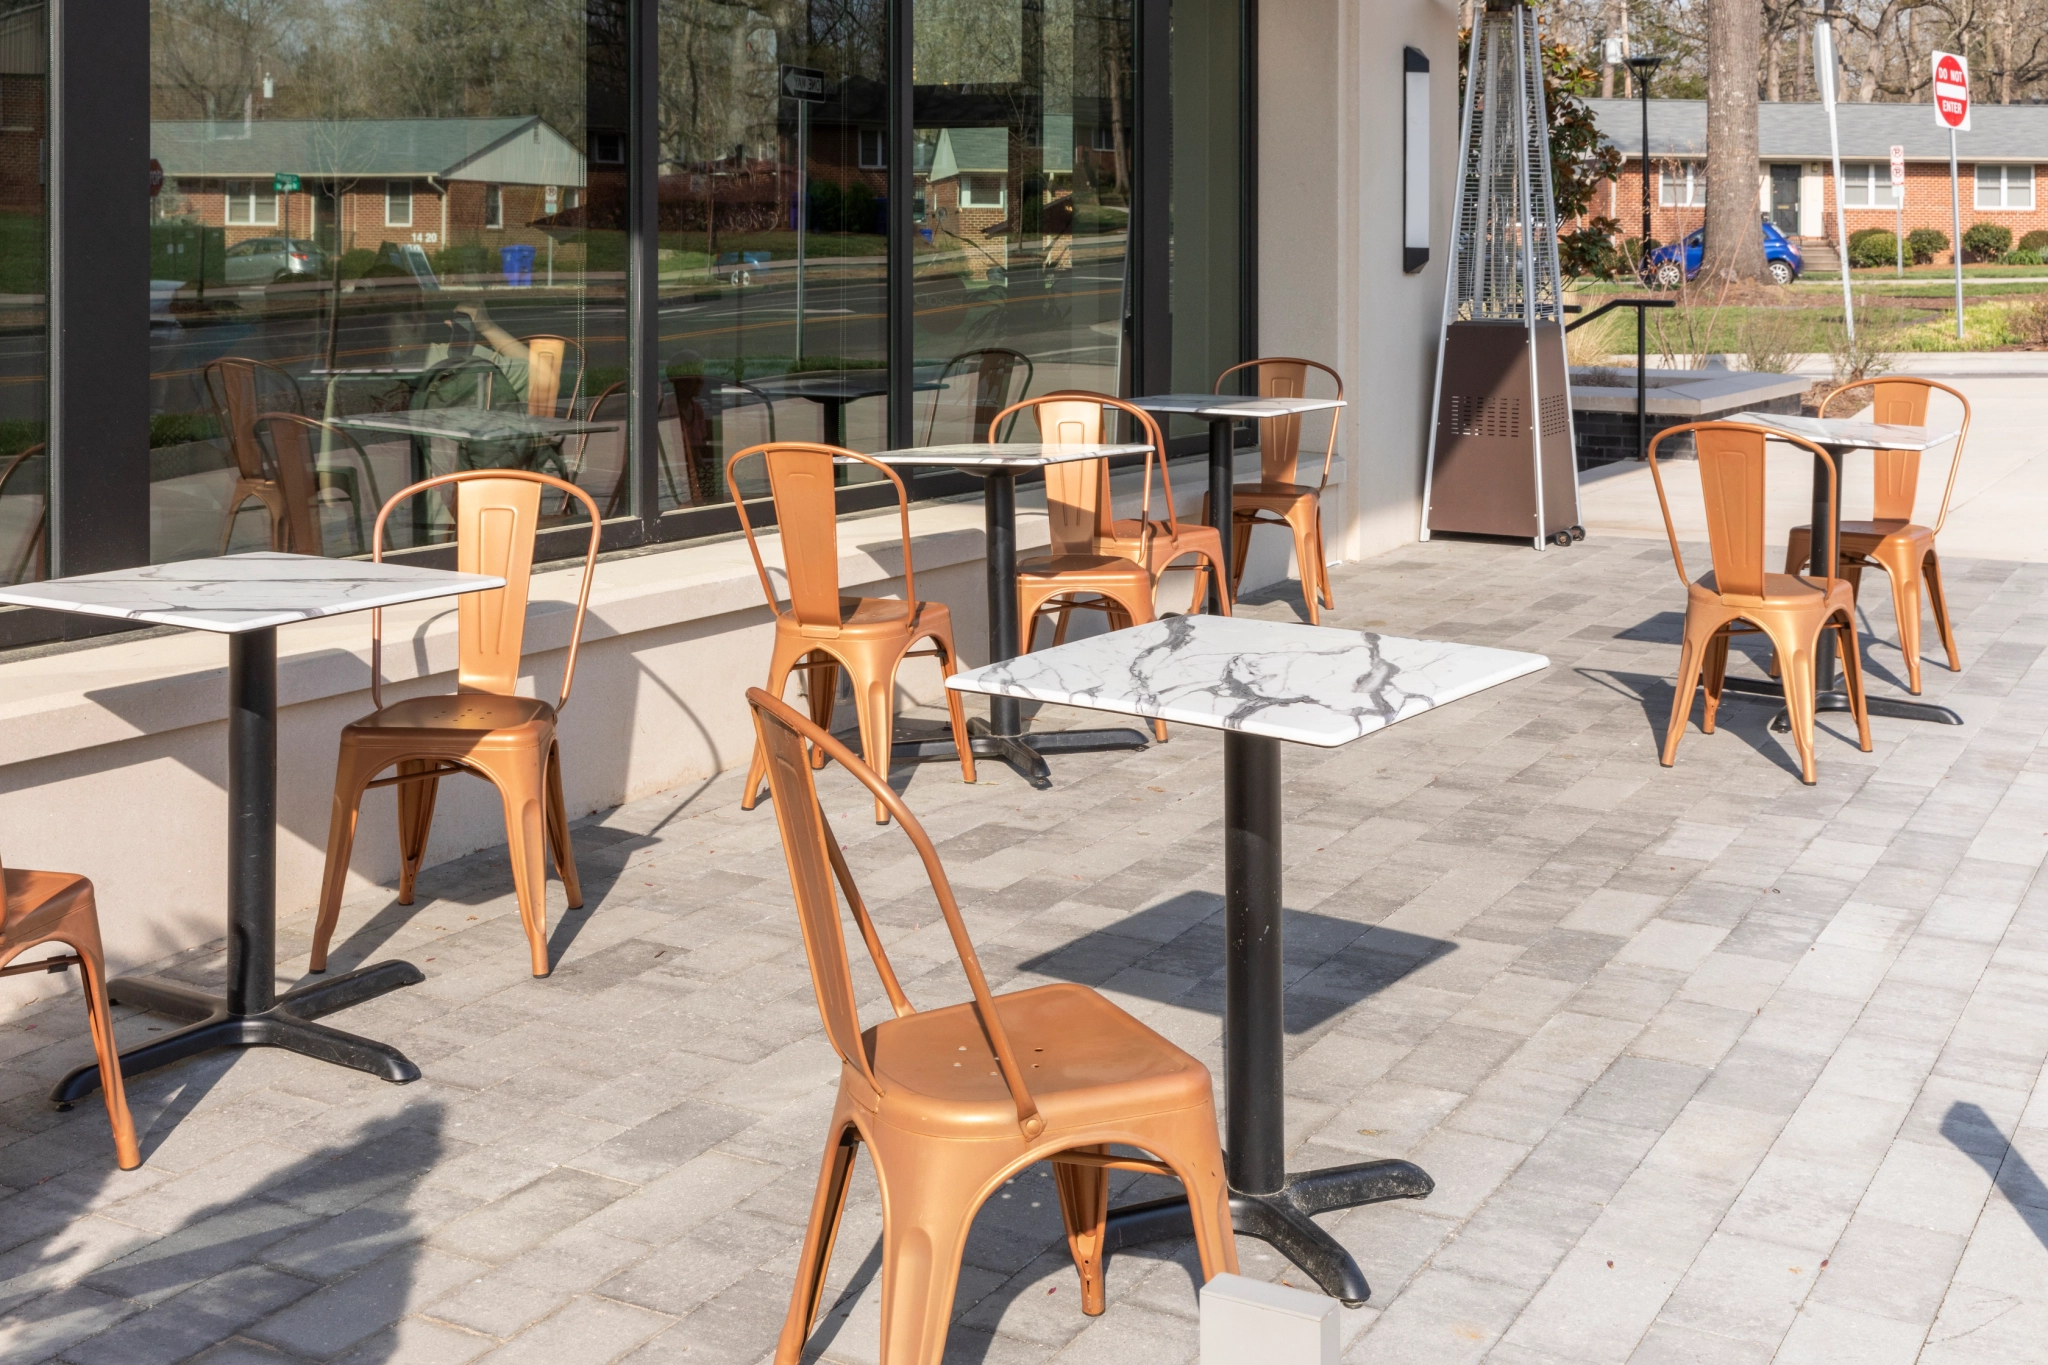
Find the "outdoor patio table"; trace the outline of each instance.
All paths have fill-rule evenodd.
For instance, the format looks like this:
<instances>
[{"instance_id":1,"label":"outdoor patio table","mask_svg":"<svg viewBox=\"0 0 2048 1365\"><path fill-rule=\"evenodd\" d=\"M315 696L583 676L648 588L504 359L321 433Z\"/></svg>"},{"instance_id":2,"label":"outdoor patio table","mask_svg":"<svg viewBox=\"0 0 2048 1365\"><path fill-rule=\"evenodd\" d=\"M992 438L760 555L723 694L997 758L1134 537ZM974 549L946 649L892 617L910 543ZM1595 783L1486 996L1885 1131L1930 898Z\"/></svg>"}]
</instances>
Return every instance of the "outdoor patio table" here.
<instances>
[{"instance_id":1,"label":"outdoor patio table","mask_svg":"<svg viewBox=\"0 0 2048 1365\"><path fill-rule=\"evenodd\" d=\"M570 435L586 435L620 430L620 423L533 415L524 412L464 407L449 407L386 413L369 413L334 419L333 425L349 431L402 435L409 438L409 483L420 482L431 476L428 439L444 438L466 448L474 442L527 442L535 446L555 442ZM429 498L412 498L411 517L415 545L426 543L433 511ZM557 459L557 471L568 477Z\"/></svg>"},{"instance_id":2,"label":"outdoor patio table","mask_svg":"<svg viewBox=\"0 0 2048 1365\"><path fill-rule=\"evenodd\" d=\"M985 481L989 660L1009 660L1017 656L1019 636L1016 536L1016 481L1019 473L1071 461L1150 452L1147 443L1085 445L999 444L968 443L877 452L872 458L897 465L953 467ZM971 717L969 725L975 756L1001 758L1035 786L1049 786L1050 772L1040 753L1088 751L1109 748L1143 748L1150 742L1145 734L1129 728L1056 731L1025 734L1019 704L1009 697L991 696L989 721ZM950 739L896 743L892 753L900 759L951 758L958 756Z\"/></svg>"},{"instance_id":3,"label":"outdoor patio table","mask_svg":"<svg viewBox=\"0 0 2048 1365\"><path fill-rule=\"evenodd\" d=\"M1845 476L1845 458L1856 451L1893 450L1924 451L1956 438L1958 429L1885 424L1757 412L1740 412L1722 420L1766 427L1805 439L1826 449L1836 460L1839 479ZM1822 461L1814 459L1812 475L1812 533L1809 573L1824 576L1837 554L1840 533L1839 496L1835 500L1835 516L1830 519L1827 474ZM1867 714L1955 725L1963 724L1960 714L1942 705L1870 694L1866 688ZM1850 711L1847 694L1835 687L1837 662L1835 637L1831 631L1823 631L1816 647L1817 688L1816 711ZM1783 699L1782 683L1774 680L1730 676L1722 684L1726 691ZM1789 729L1789 718L1781 713L1771 727L1782 732Z\"/></svg>"},{"instance_id":4,"label":"outdoor patio table","mask_svg":"<svg viewBox=\"0 0 2048 1365\"><path fill-rule=\"evenodd\" d=\"M392 959L278 994L275 987L276 709L276 629L282 624L506 586L503 578L410 566L260 552L117 570L0 589L0 602L211 631L229 635L227 984L222 997L161 977L119 977L107 987L112 1001L188 1021L188 1025L122 1054L123 1075L132 1076L217 1047L278 1047L402 1083L419 1078L418 1068L393 1047L310 1021L424 979L417 967ZM51 1092L51 1103L66 1107L101 1084L96 1064L73 1069Z\"/></svg>"},{"instance_id":5,"label":"outdoor patio table","mask_svg":"<svg viewBox=\"0 0 2048 1365\"><path fill-rule=\"evenodd\" d=\"M1224 1015L1226 1164L1235 1229L1271 1244L1333 1296L1355 1307L1369 1298L1369 1288L1354 1259L1308 1215L1432 1192L1432 1179L1407 1160L1381 1160L1293 1174L1285 1171L1282 916L1282 742L1337 747L1405 719L1549 665L1542 655L1251 618L1204 615L1171 618L1059 646L955 676L948 685L958 690L1086 707L1224 731L1224 883L1227 947ZM1110 1247L1189 1233L1185 1201L1176 1197L1111 1210Z\"/></svg>"},{"instance_id":6,"label":"outdoor patio table","mask_svg":"<svg viewBox=\"0 0 2048 1365\"><path fill-rule=\"evenodd\" d=\"M853 401L886 395L889 389L888 370L877 368L866 370L817 371L762 378L748 378L747 384L772 398L803 398L819 404L822 409L823 440L825 444L845 447L845 409ZM931 391L942 386L932 381L913 381L913 392Z\"/></svg>"},{"instance_id":7,"label":"outdoor patio table","mask_svg":"<svg viewBox=\"0 0 2048 1365\"><path fill-rule=\"evenodd\" d=\"M1220 572L1211 583L1208 609L1213 615L1222 612L1222 591L1232 574L1232 494L1234 474L1232 431L1238 422L1335 409L1348 405L1344 400L1325 398L1249 398L1210 394L1173 394L1132 398L1133 405L1157 414L1189 415L1202 419L1209 424L1209 524L1221 533L1223 562Z\"/></svg>"}]
</instances>

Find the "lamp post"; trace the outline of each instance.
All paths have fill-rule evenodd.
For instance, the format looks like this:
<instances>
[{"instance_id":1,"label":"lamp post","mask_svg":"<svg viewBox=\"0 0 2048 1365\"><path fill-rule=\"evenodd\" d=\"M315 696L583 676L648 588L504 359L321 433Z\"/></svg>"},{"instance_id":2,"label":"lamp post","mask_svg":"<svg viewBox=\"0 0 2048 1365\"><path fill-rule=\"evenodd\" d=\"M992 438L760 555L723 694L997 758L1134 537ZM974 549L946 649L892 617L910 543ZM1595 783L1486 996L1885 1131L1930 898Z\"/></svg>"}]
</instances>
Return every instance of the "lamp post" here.
<instances>
[{"instance_id":1,"label":"lamp post","mask_svg":"<svg viewBox=\"0 0 2048 1365\"><path fill-rule=\"evenodd\" d=\"M1649 131L1649 89L1651 77L1664 58L1658 54L1629 55L1627 63L1635 77L1641 103L1641 142L1642 170L1640 255L1638 265L1639 275L1647 271L1651 236L1651 161Z\"/></svg>"}]
</instances>

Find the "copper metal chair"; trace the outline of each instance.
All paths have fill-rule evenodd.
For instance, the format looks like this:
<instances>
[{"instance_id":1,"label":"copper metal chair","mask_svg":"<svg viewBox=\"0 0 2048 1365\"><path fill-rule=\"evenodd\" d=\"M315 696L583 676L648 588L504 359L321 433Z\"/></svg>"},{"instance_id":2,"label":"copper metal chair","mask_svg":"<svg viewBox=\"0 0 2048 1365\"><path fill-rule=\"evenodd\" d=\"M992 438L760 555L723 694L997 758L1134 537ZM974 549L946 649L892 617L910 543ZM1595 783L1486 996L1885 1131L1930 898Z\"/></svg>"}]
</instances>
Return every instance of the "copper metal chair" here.
<instances>
[{"instance_id":1,"label":"copper metal chair","mask_svg":"<svg viewBox=\"0 0 2048 1365\"><path fill-rule=\"evenodd\" d=\"M1688 592L1677 687L1661 756L1662 765L1672 767L1695 692L1705 678L1704 733L1713 733L1733 630L1765 633L1781 660L1786 707L1806 784L1816 782L1813 738L1817 683L1816 647L1821 630L1835 629L1861 751L1871 752L1851 589L1844 579L1769 574L1764 571L1766 440L1779 439L1804 447L1827 466L1829 508L1836 506L1839 490L1834 460L1818 446L1752 424L1706 421L1667 428L1653 440L1647 452L1676 568ZM1656 456L1659 444L1686 432L1694 435L1708 527L1712 569L1695 582L1688 577Z\"/></svg>"},{"instance_id":2,"label":"copper metal chair","mask_svg":"<svg viewBox=\"0 0 2048 1365\"><path fill-rule=\"evenodd\" d=\"M303 415L306 407L296 379L277 365L244 357L222 357L208 363L201 372L212 406L222 424L237 475L225 509L220 551L225 554L231 541L237 515L243 503L253 499L261 504L269 514L270 548L276 551L294 551L295 532L305 529L295 522L293 508L298 507L298 521L304 521L306 500L288 497L275 471L269 467L253 430L258 415L275 407L258 393L260 379L290 395L290 411Z\"/></svg>"},{"instance_id":3,"label":"copper metal chair","mask_svg":"<svg viewBox=\"0 0 2048 1365\"><path fill-rule=\"evenodd\" d=\"M1923 582L1951 671L1960 671L1960 660L1941 579L1935 540L1948 514L1970 420L1970 403L1960 391L1938 381L1893 375L1878 381L1842 385L1828 394L1821 411L1838 395L1861 386L1873 388L1873 422L1924 427L1932 391L1939 390L1953 396L1962 406L1963 422L1956 439L1939 511L1932 527L1912 522L1922 452L1895 450L1874 450L1875 497L1872 520L1842 521L1839 536L1840 573L1850 583L1852 594L1860 592L1860 574L1865 567L1883 568L1889 578L1910 693L1921 694L1921 599ZM1787 573L1795 572L1810 559L1811 526L1794 526L1788 538Z\"/></svg>"},{"instance_id":4,"label":"copper metal chair","mask_svg":"<svg viewBox=\"0 0 2048 1365\"><path fill-rule=\"evenodd\" d=\"M585 349L572 339L553 334L536 334L519 339L528 349L528 376L527 409L529 415L549 417L560 415L575 418L586 366ZM567 396L567 412L559 411L564 392Z\"/></svg>"},{"instance_id":5,"label":"copper metal chair","mask_svg":"<svg viewBox=\"0 0 2048 1365\"><path fill-rule=\"evenodd\" d=\"M33 531L23 542L18 556L9 571L6 582L12 584L48 579L49 573L48 531L49 510L48 491L46 482L40 495L42 506L37 515ZM31 446L11 457L0 471L0 497L4 497L8 485L20 471L45 452L46 446L40 443ZM32 561L34 565L34 578L27 577Z\"/></svg>"},{"instance_id":6,"label":"copper metal chair","mask_svg":"<svg viewBox=\"0 0 2048 1365\"><path fill-rule=\"evenodd\" d=\"M338 446L348 449L373 499L379 496L373 467L360 444L348 431L320 420L283 411L258 415L252 425L253 436L265 450L285 507L286 548L295 553L324 555L324 541L315 513L319 493L341 485L333 481L323 482L311 439L317 434L330 451ZM350 516L352 553L361 553L365 547L360 517ZM353 490L356 470L349 470L348 488ZM352 514L357 510L350 491Z\"/></svg>"},{"instance_id":7,"label":"copper metal chair","mask_svg":"<svg viewBox=\"0 0 2048 1365\"><path fill-rule=\"evenodd\" d=\"M565 481L528 470L456 472L419 482L397 493L381 510L373 532L373 561L382 561L385 521L401 502L432 489L454 485L457 571L502 576L508 586L458 598L460 653L457 692L384 704L381 697L381 611L372 611L372 700L377 710L343 728L320 906L309 969L323 972L347 874L361 797L371 787L397 786L401 860L398 903L411 905L441 778L468 773L492 782L502 799L519 910L530 945L533 976L548 976L544 855L551 851L572 909L583 904L564 805L556 721L570 694L601 533L598 511L588 494ZM543 488L558 489L581 500L590 519L590 535L558 702L516 695L533 558ZM396 765L398 775L379 779L376 775Z\"/></svg>"},{"instance_id":8,"label":"copper metal chair","mask_svg":"<svg viewBox=\"0 0 2048 1365\"><path fill-rule=\"evenodd\" d=\"M1044 469L1051 554L1022 560L1017 567L1021 651L1030 652L1037 616L1048 608L1061 614L1056 638L1062 636L1068 608L1105 611L1113 629L1155 619L1151 540L1159 524L1151 518L1152 469L1163 445L1153 418L1130 405L1099 394L1063 393L1025 399L1001 411L989 422L989 441L997 442L1005 420L1028 410L1037 421L1041 442L1050 445L1098 444L1102 439L1104 405L1132 413L1153 451L1146 459L1139 518L1129 525L1129 545L1116 537L1111 515L1108 460L1101 458L1050 464Z\"/></svg>"},{"instance_id":9,"label":"copper metal chair","mask_svg":"<svg viewBox=\"0 0 2048 1365\"><path fill-rule=\"evenodd\" d=\"M1264 525L1290 529L1310 623L1319 624L1318 598L1324 607L1335 608L1323 543L1320 503L1333 461L1340 409L1333 410L1318 484L1300 483L1301 413L1259 421L1261 477L1256 483L1232 485L1233 527L1233 596L1241 581L1253 527ZM1231 367L1218 375L1213 392L1223 394L1226 381L1245 369L1254 369L1258 397L1306 397L1309 369L1327 373L1336 388L1335 398L1343 399L1343 382L1335 370L1316 361L1272 356ZM1209 520L1209 503L1205 493L1202 519Z\"/></svg>"},{"instance_id":10,"label":"copper metal chair","mask_svg":"<svg viewBox=\"0 0 2048 1365\"><path fill-rule=\"evenodd\" d=\"M1204 1279L1238 1269L1209 1073L1197 1060L1086 986L1063 983L992 995L934 846L912 813L884 781L821 728L760 689L748 690L821 1015L843 1069L813 1207L775 1362L797 1365L816 1314L857 1148L865 1143L876 1170L883 1208L880 1350L882 1365L937 1365L943 1355L962 1251L977 1209L1006 1181L1036 1161L1051 1160L1085 1314L1101 1314L1109 1170L1135 1170L1179 1179L1186 1192ZM919 1012L908 1002L818 799L806 744L836 759L895 815L923 864L973 996L969 1002ZM863 1030L834 882L845 897L895 1016ZM1112 1144L1148 1152L1156 1159L1114 1155Z\"/></svg>"},{"instance_id":11,"label":"copper metal chair","mask_svg":"<svg viewBox=\"0 0 2048 1365\"><path fill-rule=\"evenodd\" d=\"M119 1167L129 1171L140 1165L140 1154L126 1098L106 992L106 970L92 883L77 874L7 868L0 875L0 977L59 971L72 966L79 968L92 1039ZM69 947L72 953L16 965L7 965L22 953L53 941Z\"/></svg>"},{"instance_id":12,"label":"copper metal chair","mask_svg":"<svg viewBox=\"0 0 2048 1365\"><path fill-rule=\"evenodd\" d=\"M887 772L893 743L895 680L904 659L937 656L944 677L957 671L957 652L946 605L917 599L905 485L893 469L863 455L831 446L792 442L758 445L735 453L726 463L726 484L736 488L734 470L741 460L759 454L764 461L781 536L790 601L786 611L779 604L742 498L733 500L776 625L767 687L779 697L794 669L806 668L810 710L819 727L829 728L842 665L851 681L863 752L877 770ZM904 587L904 598L854 597L840 594L834 462L858 461L885 475L898 492ZM947 688L945 695L964 782L973 783L976 776L961 693ZM756 745L741 804L748 811L756 804L767 757ZM876 823L887 822L886 806L877 799ZM920 640L932 640L934 648L912 649Z\"/></svg>"},{"instance_id":13,"label":"copper metal chair","mask_svg":"<svg viewBox=\"0 0 2048 1365\"><path fill-rule=\"evenodd\" d=\"M1016 389L1016 399L1027 396L1035 375L1035 367L1028 356L1009 348L987 347L961 353L949 359L939 373L923 444L934 445L934 434L947 384L956 375L972 375L973 392L967 438L989 427L995 415L1013 401L1011 394L1012 382L1019 368L1023 371L1023 384Z\"/></svg>"}]
</instances>

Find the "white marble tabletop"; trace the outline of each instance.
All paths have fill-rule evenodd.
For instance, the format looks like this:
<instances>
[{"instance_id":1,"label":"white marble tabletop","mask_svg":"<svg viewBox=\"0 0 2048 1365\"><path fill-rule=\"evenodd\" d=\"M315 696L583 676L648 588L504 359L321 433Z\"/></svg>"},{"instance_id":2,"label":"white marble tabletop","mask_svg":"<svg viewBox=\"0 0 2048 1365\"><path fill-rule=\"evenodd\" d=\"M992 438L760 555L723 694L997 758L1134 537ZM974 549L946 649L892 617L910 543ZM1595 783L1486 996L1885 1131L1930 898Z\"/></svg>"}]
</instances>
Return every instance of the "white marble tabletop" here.
<instances>
[{"instance_id":1,"label":"white marble tabletop","mask_svg":"<svg viewBox=\"0 0 2048 1365\"><path fill-rule=\"evenodd\" d=\"M504 587L505 579L408 565L332 559L272 552L257 552L153 565L0 588L0 603L164 624L232 634L357 611Z\"/></svg>"},{"instance_id":2,"label":"white marble tabletop","mask_svg":"<svg viewBox=\"0 0 2048 1365\"><path fill-rule=\"evenodd\" d=\"M1153 448L1147 443L1045 445L1021 442L992 444L966 443L875 452L871 458L891 463L914 465L939 465L965 469L986 468L1033 469L1059 463L1106 457L1147 453Z\"/></svg>"},{"instance_id":3,"label":"white marble tabletop","mask_svg":"<svg viewBox=\"0 0 2048 1365\"><path fill-rule=\"evenodd\" d=\"M1828 449L1857 449L1926 450L1954 438L1958 433L1956 428L1897 425L1759 412L1741 412L1718 420L1754 424L1795 435Z\"/></svg>"},{"instance_id":4,"label":"white marble tabletop","mask_svg":"<svg viewBox=\"0 0 2048 1365\"><path fill-rule=\"evenodd\" d=\"M1129 399L1134 406L1153 412L1188 415L1213 420L1228 418L1235 420L1264 419L1333 409L1347 406L1345 400L1330 398L1258 398L1211 394L1169 394Z\"/></svg>"},{"instance_id":5,"label":"white marble tabletop","mask_svg":"<svg viewBox=\"0 0 2048 1365\"><path fill-rule=\"evenodd\" d=\"M1064 644L956 675L946 684L955 690L1024 698L1253 734L1322 747L1339 746L1404 719L1548 666L1547 657L1529 653L1252 618L1194 615L1173 617Z\"/></svg>"},{"instance_id":6,"label":"white marble tabletop","mask_svg":"<svg viewBox=\"0 0 2048 1365\"><path fill-rule=\"evenodd\" d=\"M529 439L595 433L620 430L620 422L595 422L492 409L452 407L400 412L362 414L334 419L334 425L348 430L443 438L460 441L496 441Z\"/></svg>"}]
</instances>

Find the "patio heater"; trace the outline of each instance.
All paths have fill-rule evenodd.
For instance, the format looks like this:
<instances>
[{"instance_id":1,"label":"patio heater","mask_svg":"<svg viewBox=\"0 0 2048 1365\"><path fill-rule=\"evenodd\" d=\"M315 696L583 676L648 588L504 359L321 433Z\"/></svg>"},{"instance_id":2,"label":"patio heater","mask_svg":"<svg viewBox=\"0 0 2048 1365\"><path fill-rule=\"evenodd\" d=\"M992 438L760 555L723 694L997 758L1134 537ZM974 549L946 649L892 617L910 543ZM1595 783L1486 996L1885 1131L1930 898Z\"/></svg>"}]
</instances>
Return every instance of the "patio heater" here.
<instances>
[{"instance_id":1,"label":"patio heater","mask_svg":"<svg viewBox=\"0 0 2048 1365\"><path fill-rule=\"evenodd\" d=\"M1420 536L1447 531L1527 539L1537 548L1582 539L1548 140L1536 19L1523 0L1489 0L1470 43L1460 141L1461 153Z\"/></svg>"}]
</instances>

